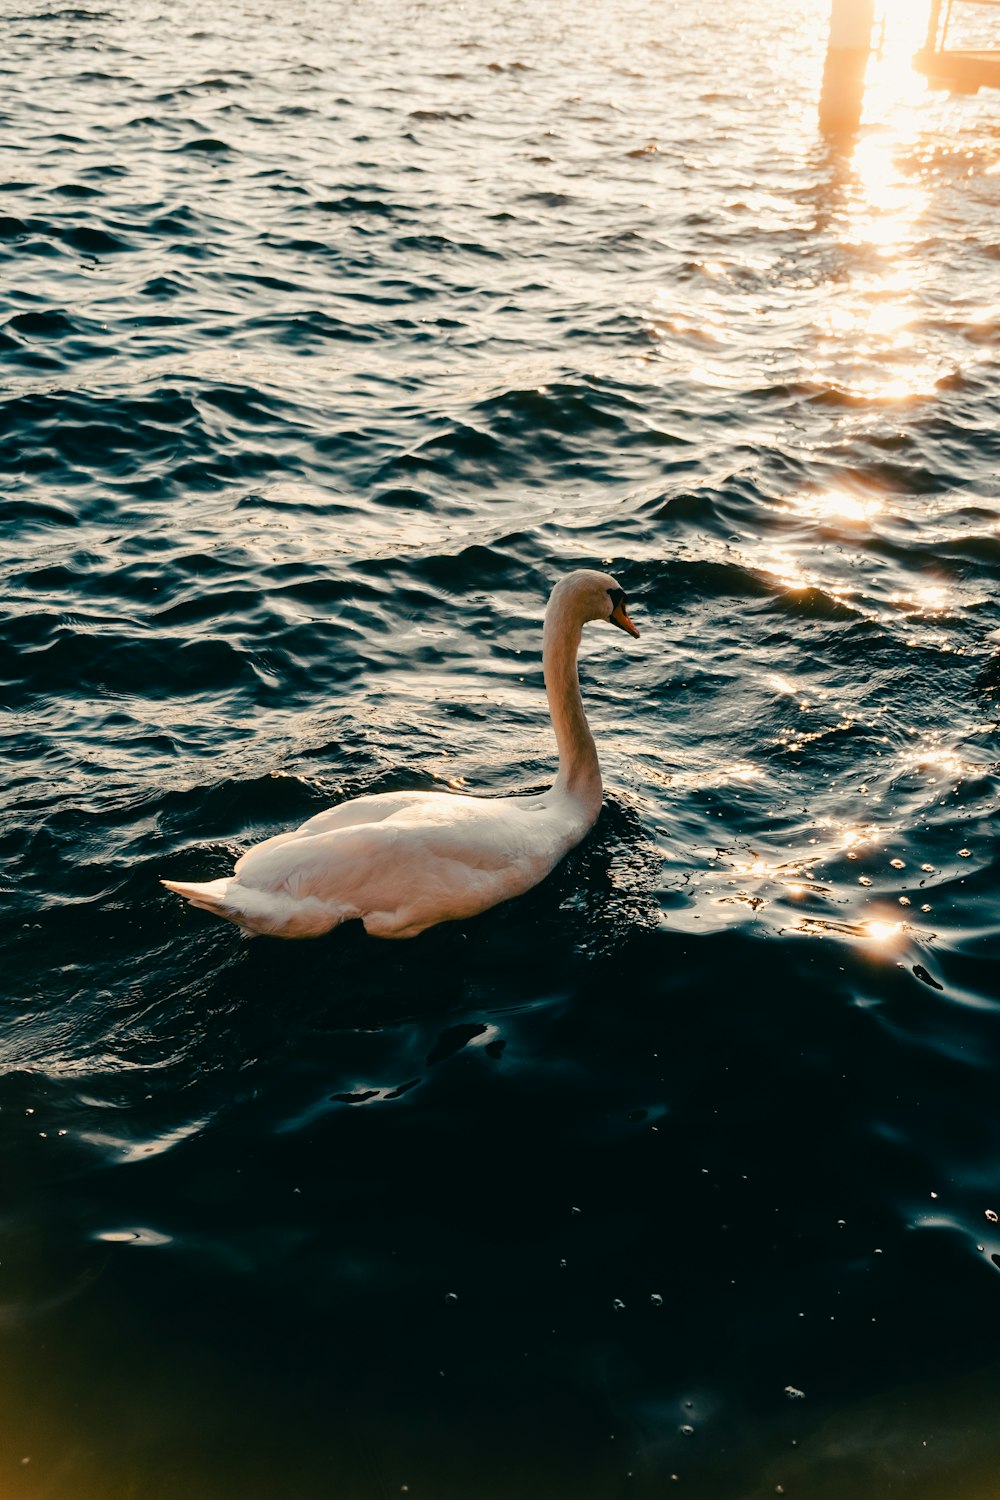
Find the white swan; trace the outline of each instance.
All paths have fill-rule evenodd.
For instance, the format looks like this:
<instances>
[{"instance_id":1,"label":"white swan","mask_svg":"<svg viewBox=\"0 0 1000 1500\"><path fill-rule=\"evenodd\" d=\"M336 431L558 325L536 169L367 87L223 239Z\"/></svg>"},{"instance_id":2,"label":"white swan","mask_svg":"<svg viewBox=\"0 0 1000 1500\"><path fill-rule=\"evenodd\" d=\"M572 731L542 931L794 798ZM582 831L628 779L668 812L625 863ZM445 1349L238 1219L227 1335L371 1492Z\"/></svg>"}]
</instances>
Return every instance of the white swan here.
<instances>
[{"instance_id":1,"label":"white swan","mask_svg":"<svg viewBox=\"0 0 1000 1500\"><path fill-rule=\"evenodd\" d=\"M536 886L589 831L601 810L603 791L597 754L580 697L576 658L584 622L606 619L636 637L639 633L626 613L624 592L611 576L591 570L577 570L560 581L552 591L545 614L543 638L544 681L559 754L559 772L552 789L540 794L490 798L434 792L398 792L359 797L308 819L300 828L268 839L239 858L233 876L197 884L163 879L162 884L197 906L230 920L249 935L266 934L288 938L315 937L350 919L361 919L368 934L389 938L409 938L440 922L470 917Z\"/></svg>"}]
</instances>

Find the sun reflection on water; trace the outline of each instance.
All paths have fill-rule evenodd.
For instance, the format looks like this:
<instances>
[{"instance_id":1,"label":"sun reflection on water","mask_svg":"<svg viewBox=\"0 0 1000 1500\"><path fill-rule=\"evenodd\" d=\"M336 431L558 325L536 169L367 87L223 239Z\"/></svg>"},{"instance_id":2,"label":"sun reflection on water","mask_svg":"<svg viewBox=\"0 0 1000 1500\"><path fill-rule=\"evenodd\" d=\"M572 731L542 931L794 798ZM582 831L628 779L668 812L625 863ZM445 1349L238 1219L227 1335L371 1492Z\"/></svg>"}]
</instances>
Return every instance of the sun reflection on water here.
<instances>
[{"instance_id":1,"label":"sun reflection on water","mask_svg":"<svg viewBox=\"0 0 1000 1500\"><path fill-rule=\"evenodd\" d=\"M786 504L803 517L821 522L837 522L864 525L885 509L883 501L873 495L866 497L835 490L829 490L814 494L800 494L790 497Z\"/></svg>"},{"instance_id":2,"label":"sun reflection on water","mask_svg":"<svg viewBox=\"0 0 1000 1500\"><path fill-rule=\"evenodd\" d=\"M918 106L925 94L926 86L922 77L913 69L913 56L924 42L930 10L930 0L880 0L877 4L874 37L876 49L868 70L866 85L865 117L879 119L902 108Z\"/></svg>"},{"instance_id":3,"label":"sun reflection on water","mask_svg":"<svg viewBox=\"0 0 1000 1500\"><path fill-rule=\"evenodd\" d=\"M899 755L899 761L904 770L912 772L917 771L933 779L957 780L983 769L964 759L953 748L941 743L939 737L929 736Z\"/></svg>"},{"instance_id":4,"label":"sun reflection on water","mask_svg":"<svg viewBox=\"0 0 1000 1500\"><path fill-rule=\"evenodd\" d=\"M686 287L674 283L643 288L637 309L652 350L644 358L662 360L708 390L725 390L746 378L743 354L769 327L776 351L787 347L787 318L791 315L813 334L788 377L848 397L858 408L839 419L846 431L856 416L868 421L868 411L926 400L955 369L954 349L941 344L939 321L927 305L939 271L926 251L939 174L928 152L929 129L941 104L912 64L925 36L930 0L880 0L876 7L874 50L868 65L861 127L851 142L840 141L818 155L816 106L782 115L782 150L802 177L802 191L786 197L741 194L738 206L754 213L760 235L783 247L776 261L764 249L755 257L743 246L738 260L714 257L710 247L720 233L716 225ZM816 98L815 64L824 49L829 26L829 0L803 0L803 21L814 34L816 51L799 53L801 97ZM795 256L788 246L807 235L826 262L826 275L792 284L785 273ZM730 292L736 272L748 282L740 318L719 291L722 281ZM874 508L857 502L832 513L840 520L868 521Z\"/></svg>"},{"instance_id":5,"label":"sun reflection on water","mask_svg":"<svg viewBox=\"0 0 1000 1500\"><path fill-rule=\"evenodd\" d=\"M905 924L901 922L877 919L867 921L861 924L862 932L867 939L880 946L886 946L896 941L905 931Z\"/></svg>"},{"instance_id":6,"label":"sun reflection on water","mask_svg":"<svg viewBox=\"0 0 1000 1500\"><path fill-rule=\"evenodd\" d=\"M854 825L844 824L836 825L838 846L843 851L857 851L858 849L874 843L885 835L886 829L877 824ZM826 826L834 826L831 821Z\"/></svg>"},{"instance_id":7,"label":"sun reflection on water","mask_svg":"<svg viewBox=\"0 0 1000 1500\"><path fill-rule=\"evenodd\" d=\"M929 193L922 183L900 170L899 154L904 141L896 130L888 128L862 138L856 144L851 161L856 187L848 205L846 243L873 247L877 254L887 257L895 255L912 241L921 215L928 205Z\"/></svg>"},{"instance_id":8,"label":"sun reflection on water","mask_svg":"<svg viewBox=\"0 0 1000 1500\"><path fill-rule=\"evenodd\" d=\"M828 300L819 302L813 315L817 338L810 374L817 383L832 385L865 406L893 406L927 398L954 368L931 343L931 331L924 323L923 294L935 271L922 253L933 190L933 177L921 168L920 138L926 125L927 87L911 61L924 39L929 6L905 0L883 0L876 13L875 48L867 73L862 125L849 151L834 161L827 225L838 238L843 257L836 276L830 279Z\"/></svg>"},{"instance_id":9,"label":"sun reflection on water","mask_svg":"<svg viewBox=\"0 0 1000 1500\"><path fill-rule=\"evenodd\" d=\"M909 590L896 592L891 595L891 602L904 611L915 614L935 616L943 614L956 607L952 591L942 584L920 584Z\"/></svg>"}]
</instances>

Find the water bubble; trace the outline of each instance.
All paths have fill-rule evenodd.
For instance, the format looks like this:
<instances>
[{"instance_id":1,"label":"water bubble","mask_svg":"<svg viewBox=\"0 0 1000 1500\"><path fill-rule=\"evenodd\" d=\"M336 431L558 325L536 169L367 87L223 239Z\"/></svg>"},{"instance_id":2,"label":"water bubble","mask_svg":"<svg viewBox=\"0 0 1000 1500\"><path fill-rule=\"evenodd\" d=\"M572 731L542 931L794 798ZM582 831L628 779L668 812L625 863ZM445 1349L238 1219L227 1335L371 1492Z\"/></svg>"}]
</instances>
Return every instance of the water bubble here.
<instances>
[{"instance_id":1,"label":"water bubble","mask_svg":"<svg viewBox=\"0 0 1000 1500\"><path fill-rule=\"evenodd\" d=\"M985 1216L989 1222L996 1224L998 1221L998 1216L997 1212L991 1209L987 1209L985 1212Z\"/></svg>"},{"instance_id":2,"label":"water bubble","mask_svg":"<svg viewBox=\"0 0 1000 1500\"><path fill-rule=\"evenodd\" d=\"M971 857L971 851L967 848L963 848L958 851L958 855L963 858L967 858Z\"/></svg>"},{"instance_id":3,"label":"water bubble","mask_svg":"<svg viewBox=\"0 0 1000 1500\"><path fill-rule=\"evenodd\" d=\"M446 1294L444 1299L446 1304L453 1304L458 1302L458 1295L452 1291Z\"/></svg>"},{"instance_id":4,"label":"water bubble","mask_svg":"<svg viewBox=\"0 0 1000 1500\"><path fill-rule=\"evenodd\" d=\"M897 869L902 869L906 867L903 860L895 858L890 861L892 868Z\"/></svg>"},{"instance_id":5,"label":"water bubble","mask_svg":"<svg viewBox=\"0 0 1000 1500\"><path fill-rule=\"evenodd\" d=\"M171 1243L171 1237L149 1228L141 1227L115 1230L98 1231L93 1237L101 1242L131 1244L158 1247Z\"/></svg>"},{"instance_id":6,"label":"water bubble","mask_svg":"<svg viewBox=\"0 0 1000 1500\"><path fill-rule=\"evenodd\" d=\"M935 871L935 867L931 864L927 863L923 863L921 867L922 871L928 873L932 873Z\"/></svg>"},{"instance_id":7,"label":"water bubble","mask_svg":"<svg viewBox=\"0 0 1000 1500\"><path fill-rule=\"evenodd\" d=\"M663 1305L663 1297L659 1294L653 1293L650 1297L651 1304L654 1306L659 1307Z\"/></svg>"},{"instance_id":8,"label":"water bubble","mask_svg":"<svg viewBox=\"0 0 1000 1500\"><path fill-rule=\"evenodd\" d=\"M870 878L863 876L859 878L859 884L864 887L869 887L873 884Z\"/></svg>"},{"instance_id":9,"label":"water bubble","mask_svg":"<svg viewBox=\"0 0 1000 1500\"><path fill-rule=\"evenodd\" d=\"M680 1433L685 1436L693 1436L695 1428L689 1424L683 1424L680 1428Z\"/></svg>"},{"instance_id":10,"label":"water bubble","mask_svg":"<svg viewBox=\"0 0 1000 1500\"><path fill-rule=\"evenodd\" d=\"M802 1390L797 1388L792 1385L786 1385L784 1392L790 1400L799 1400L804 1399L805 1394Z\"/></svg>"},{"instance_id":11,"label":"water bubble","mask_svg":"<svg viewBox=\"0 0 1000 1500\"><path fill-rule=\"evenodd\" d=\"M615 1298L612 1304L614 1310L620 1311L625 1309L625 1304L621 1299Z\"/></svg>"}]
</instances>

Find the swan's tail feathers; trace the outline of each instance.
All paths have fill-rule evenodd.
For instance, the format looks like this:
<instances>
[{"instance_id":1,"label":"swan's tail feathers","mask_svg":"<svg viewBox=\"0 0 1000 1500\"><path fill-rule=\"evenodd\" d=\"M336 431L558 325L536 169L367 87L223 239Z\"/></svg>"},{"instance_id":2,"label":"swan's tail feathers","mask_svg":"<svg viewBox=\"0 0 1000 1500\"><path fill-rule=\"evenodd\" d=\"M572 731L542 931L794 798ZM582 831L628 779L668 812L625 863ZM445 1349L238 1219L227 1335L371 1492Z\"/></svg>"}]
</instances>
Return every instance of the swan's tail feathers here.
<instances>
[{"instance_id":1,"label":"swan's tail feathers","mask_svg":"<svg viewBox=\"0 0 1000 1500\"><path fill-rule=\"evenodd\" d=\"M220 878L206 882L182 882L161 878L161 884L186 900L193 906L207 911L234 923L244 931L252 935L255 929L247 923L248 914L239 899L240 891L239 883L229 878Z\"/></svg>"},{"instance_id":2,"label":"swan's tail feathers","mask_svg":"<svg viewBox=\"0 0 1000 1500\"><path fill-rule=\"evenodd\" d=\"M360 914L355 910L341 905L335 906L310 897L293 898L285 890L269 890L246 885L235 876L203 882L187 882L161 879L161 884L193 905L233 923L247 936L270 935L285 938L309 938L319 936L340 922Z\"/></svg>"}]
</instances>

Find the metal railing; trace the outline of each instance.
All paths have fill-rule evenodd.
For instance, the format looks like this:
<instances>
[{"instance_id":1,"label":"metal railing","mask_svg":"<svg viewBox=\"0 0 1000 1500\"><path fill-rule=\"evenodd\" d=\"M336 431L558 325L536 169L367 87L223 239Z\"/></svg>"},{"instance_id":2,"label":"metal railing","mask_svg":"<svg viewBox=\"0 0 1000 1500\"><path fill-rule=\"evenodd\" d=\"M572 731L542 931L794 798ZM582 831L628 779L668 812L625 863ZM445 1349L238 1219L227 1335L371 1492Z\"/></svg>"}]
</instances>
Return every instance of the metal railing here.
<instances>
[{"instance_id":1,"label":"metal railing","mask_svg":"<svg viewBox=\"0 0 1000 1500\"><path fill-rule=\"evenodd\" d=\"M1000 0L931 0L931 5L925 44L914 60L916 68L926 75L932 86L950 88L953 92L976 93L980 87L1000 87L1000 48L982 46L949 48L947 44L955 4L1000 7Z\"/></svg>"},{"instance_id":2,"label":"metal railing","mask_svg":"<svg viewBox=\"0 0 1000 1500\"><path fill-rule=\"evenodd\" d=\"M944 51L946 44L955 0L932 0L925 46L927 52ZM1000 7L1000 0L959 0L959 3ZM944 14L944 22L939 41L938 35L941 24L942 10Z\"/></svg>"}]
</instances>

